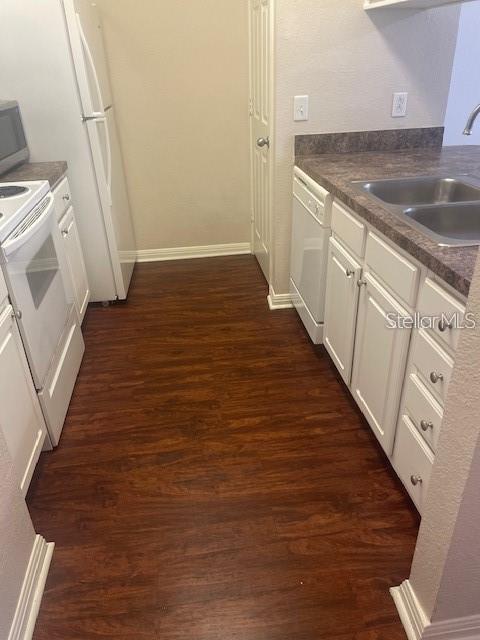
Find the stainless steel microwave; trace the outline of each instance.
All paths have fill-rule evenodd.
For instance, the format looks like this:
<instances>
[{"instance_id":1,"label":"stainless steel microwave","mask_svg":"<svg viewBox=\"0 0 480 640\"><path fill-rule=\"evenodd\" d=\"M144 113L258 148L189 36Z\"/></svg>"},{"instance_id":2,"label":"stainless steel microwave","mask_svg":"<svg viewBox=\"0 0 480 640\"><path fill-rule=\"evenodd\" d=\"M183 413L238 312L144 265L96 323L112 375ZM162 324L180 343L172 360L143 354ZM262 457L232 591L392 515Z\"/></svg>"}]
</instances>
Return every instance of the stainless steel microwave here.
<instances>
[{"instance_id":1,"label":"stainless steel microwave","mask_svg":"<svg viewBox=\"0 0 480 640\"><path fill-rule=\"evenodd\" d=\"M5 173L13 167L28 160L29 153L19 107L17 101L0 101L0 174Z\"/></svg>"}]
</instances>

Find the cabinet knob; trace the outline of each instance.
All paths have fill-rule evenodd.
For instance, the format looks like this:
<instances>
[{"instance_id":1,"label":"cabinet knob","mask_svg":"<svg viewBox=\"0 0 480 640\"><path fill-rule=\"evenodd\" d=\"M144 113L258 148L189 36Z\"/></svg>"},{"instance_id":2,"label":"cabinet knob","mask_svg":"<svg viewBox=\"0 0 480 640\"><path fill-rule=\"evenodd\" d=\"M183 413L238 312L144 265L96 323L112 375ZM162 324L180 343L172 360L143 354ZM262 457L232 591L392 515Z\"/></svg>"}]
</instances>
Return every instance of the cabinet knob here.
<instances>
[{"instance_id":1,"label":"cabinet knob","mask_svg":"<svg viewBox=\"0 0 480 640\"><path fill-rule=\"evenodd\" d=\"M444 377L442 373L440 373L433 371L430 375L430 379L433 384L435 384L439 381L443 381L444 379Z\"/></svg>"},{"instance_id":2,"label":"cabinet knob","mask_svg":"<svg viewBox=\"0 0 480 640\"><path fill-rule=\"evenodd\" d=\"M421 476L417 475L412 475L410 478L411 482L413 486L417 486L418 484L422 484L423 480L422 480Z\"/></svg>"},{"instance_id":3,"label":"cabinet knob","mask_svg":"<svg viewBox=\"0 0 480 640\"><path fill-rule=\"evenodd\" d=\"M61 231L63 237L67 237L69 233L70 232L66 229L64 229L63 231L62 229L62 233Z\"/></svg>"},{"instance_id":4,"label":"cabinet knob","mask_svg":"<svg viewBox=\"0 0 480 640\"><path fill-rule=\"evenodd\" d=\"M359 279L357 283L358 287L361 287L367 285L367 281L362 279Z\"/></svg>"},{"instance_id":5,"label":"cabinet knob","mask_svg":"<svg viewBox=\"0 0 480 640\"><path fill-rule=\"evenodd\" d=\"M345 273L348 278L352 277L355 273L355 271L347 268L345 271Z\"/></svg>"},{"instance_id":6,"label":"cabinet knob","mask_svg":"<svg viewBox=\"0 0 480 640\"><path fill-rule=\"evenodd\" d=\"M66 194L62 196L62 199L66 202L70 201L70 195L68 194Z\"/></svg>"},{"instance_id":7,"label":"cabinet knob","mask_svg":"<svg viewBox=\"0 0 480 640\"><path fill-rule=\"evenodd\" d=\"M421 420L420 424L422 431L426 432L430 429L433 429L434 427L433 423L431 421Z\"/></svg>"},{"instance_id":8,"label":"cabinet knob","mask_svg":"<svg viewBox=\"0 0 480 640\"><path fill-rule=\"evenodd\" d=\"M452 329L453 327L452 323L449 323L442 319L439 323L438 328L440 332L444 332L448 329Z\"/></svg>"},{"instance_id":9,"label":"cabinet knob","mask_svg":"<svg viewBox=\"0 0 480 640\"><path fill-rule=\"evenodd\" d=\"M14 310L11 315L13 316L11 317L19 320L22 318L22 311L20 310Z\"/></svg>"}]
</instances>

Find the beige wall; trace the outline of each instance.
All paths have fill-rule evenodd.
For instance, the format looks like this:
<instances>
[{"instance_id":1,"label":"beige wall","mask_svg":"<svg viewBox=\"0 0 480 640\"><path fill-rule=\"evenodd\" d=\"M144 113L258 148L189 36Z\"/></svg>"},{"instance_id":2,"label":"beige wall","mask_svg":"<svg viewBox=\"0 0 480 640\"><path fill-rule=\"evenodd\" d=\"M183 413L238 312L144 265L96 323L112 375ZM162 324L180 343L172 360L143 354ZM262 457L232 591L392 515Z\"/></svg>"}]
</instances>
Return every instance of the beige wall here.
<instances>
[{"instance_id":1,"label":"beige wall","mask_svg":"<svg viewBox=\"0 0 480 640\"><path fill-rule=\"evenodd\" d=\"M276 0L276 124L273 285L276 293L288 292L290 231L291 179L294 156L294 135L299 134L443 125L448 94L458 23L458 7L447 7L421 12L402 10L385 10L367 13L362 8L362 0ZM310 121L302 123L293 123L293 95L310 94ZM409 91L408 118L391 119L391 101L393 91Z\"/></svg>"},{"instance_id":2,"label":"beige wall","mask_svg":"<svg viewBox=\"0 0 480 640\"><path fill-rule=\"evenodd\" d=\"M171 2L155 0L100 0L115 102L139 249L150 249L250 242L249 134L248 109L248 35L247 4L246 0L178 0Z\"/></svg>"}]
</instances>

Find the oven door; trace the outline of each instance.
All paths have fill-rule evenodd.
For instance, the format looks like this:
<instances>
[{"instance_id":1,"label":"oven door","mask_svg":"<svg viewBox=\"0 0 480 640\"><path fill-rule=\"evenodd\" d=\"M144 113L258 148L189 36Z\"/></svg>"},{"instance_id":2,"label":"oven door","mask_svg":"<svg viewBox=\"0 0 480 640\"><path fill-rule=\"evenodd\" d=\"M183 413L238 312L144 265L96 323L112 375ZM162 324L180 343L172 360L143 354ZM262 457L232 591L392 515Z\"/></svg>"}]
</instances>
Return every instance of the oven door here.
<instances>
[{"instance_id":1,"label":"oven door","mask_svg":"<svg viewBox=\"0 0 480 640\"><path fill-rule=\"evenodd\" d=\"M67 297L60 267L62 252L61 236L55 219L53 195L49 194L23 221L2 244L3 266L11 298L16 314L35 385L38 390L42 389L43 383L66 325L71 306Z\"/></svg>"}]
</instances>

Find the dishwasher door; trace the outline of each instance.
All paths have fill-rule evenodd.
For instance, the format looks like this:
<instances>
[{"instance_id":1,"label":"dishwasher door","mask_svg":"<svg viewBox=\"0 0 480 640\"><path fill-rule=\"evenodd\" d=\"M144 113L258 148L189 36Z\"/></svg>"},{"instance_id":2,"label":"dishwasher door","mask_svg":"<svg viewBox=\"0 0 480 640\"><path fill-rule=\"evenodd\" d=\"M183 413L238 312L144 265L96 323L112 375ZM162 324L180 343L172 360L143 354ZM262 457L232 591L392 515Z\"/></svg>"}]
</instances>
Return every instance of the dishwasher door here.
<instances>
[{"instance_id":1,"label":"dishwasher door","mask_svg":"<svg viewBox=\"0 0 480 640\"><path fill-rule=\"evenodd\" d=\"M296 177L294 183L292 234L291 259L291 290L293 302L313 342L317 344L323 342L323 331L326 279L326 272L328 253L328 243L330 235L330 227L324 225L324 221L329 218L325 211L326 203L310 192Z\"/></svg>"}]
</instances>

